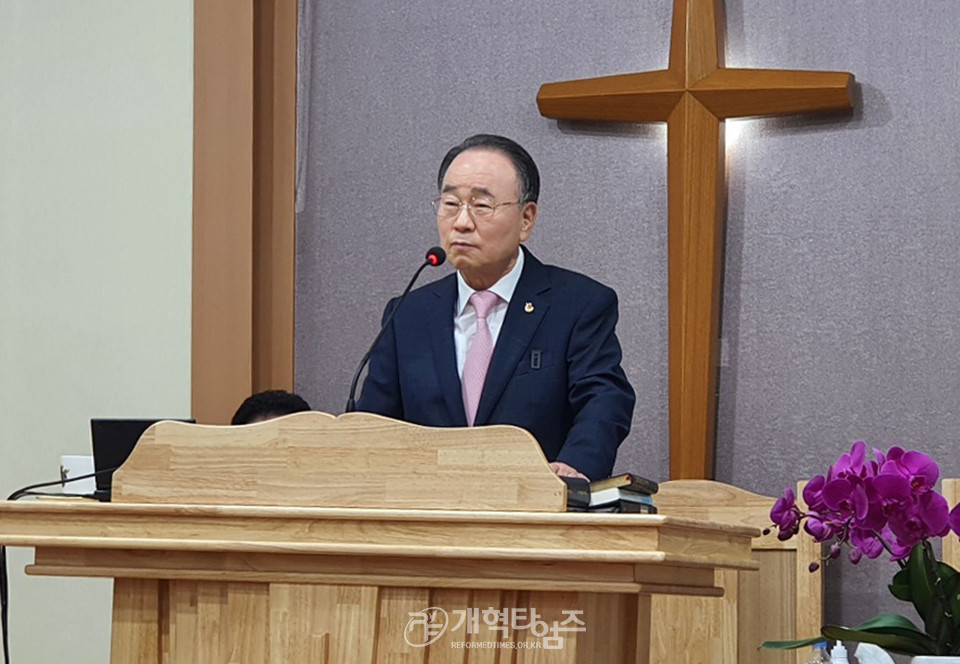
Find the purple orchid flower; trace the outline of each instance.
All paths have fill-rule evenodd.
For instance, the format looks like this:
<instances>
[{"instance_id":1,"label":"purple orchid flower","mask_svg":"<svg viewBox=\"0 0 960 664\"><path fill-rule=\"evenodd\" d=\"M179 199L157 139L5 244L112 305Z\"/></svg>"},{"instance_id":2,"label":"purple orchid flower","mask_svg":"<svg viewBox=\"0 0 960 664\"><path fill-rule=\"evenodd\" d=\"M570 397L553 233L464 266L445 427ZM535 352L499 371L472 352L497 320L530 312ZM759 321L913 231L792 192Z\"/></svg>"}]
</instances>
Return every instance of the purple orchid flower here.
<instances>
[{"instance_id":1,"label":"purple orchid flower","mask_svg":"<svg viewBox=\"0 0 960 664\"><path fill-rule=\"evenodd\" d=\"M803 498L810 511L817 512L823 511L826 507L823 502L822 495L823 488L826 483L826 478L822 475L817 475L809 480L803 489Z\"/></svg>"},{"instance_id":2,"label":"purple orchid flower","mask_svg":"<svg viewBox=\"0 0 960 664\"><path fill-rule=\"evenodd\" d=\"M822 492L823 501L830 510L834 512L843 520L854 518L862 521L869 513L869 503L864 485L856 477L845 477L828 481Z\"/></svg>"},{"instance_id":3,"label":"purple orchid flower","mask_svg":"<svg viewBox=\"0 0 960 664\"><path fill-rule=\"evenodd\" d=\"M894 562L904 560L908 558L914 546L906 546L899 543L888 526L881 534L891 553L890 560Z\"/></svg>"},{"instance_id":4,"label":"purple orchid flower","mask_svg":"<svg viewBox=\"0 0 960 664\"><path fill-rule=\"evenodd\" d=\"M941 536L949 532L949 507L944 497L935 491L928 491L920 496L916 502L890 514L888 524L889 528L896 538L896 543L904 547L911 548L921 541L930 537Z\"/></svg>"},{"instance_id":5,"label":"purple orchid flower","mask_svg":"<svg viewBox=\"0 0 960 664\"><path fill-rule=\"evenodd\" d=\"M887 455L877 448L873 448L873 453L876 465L878 468L883 466L887 459Z\"/></svg>"},{"instance_id":6,"label":"purple orchid flower","mask_svg":"<svg viewBox=\"0 0 960 664\"><path fill-rule=\"evenodd\" d=\"M951 530L960 537L960 502L950 512L948 516L948 524Z\"/></svg>"},{"instance_id":7,"label":"purple orchid flower","mask_svg":"<svg viewBox=\"0 0 960 664\"><path fill-rule=\"evenodd\" d=\"M876 493L877 500L883 505L884 509L888 512L899 507L907 505L913 502L914 498L910 482L907 478L900 474L882 472L871 480L871 487Z\"/></svg>"},{"instance_id":8,"label":"purple orchid flower","mask_svg":"<svg viewBox=\"0 0 960 664\"><path fill-rule=\"evenodd\" d=\"M879 557L884 551L884 545L876 533L877 531L861 528L851 528L849 539L851 546L861 554L866 556L871 559Z\"/></svg>"},{"instance_id":9,"label":"purple orchid flower","mask_svg":"<svg viewBox=\"0 0 960 664\"><path fill-rule=\"evenodd\" d=\"M868 494L870 505L868 517L862 521L860 525L878 532L885 526L890 515L897 513L910 508L916 500L908 480L899 474L882 473L869 481Z\"/></svg>"},{"instance_id":10,"label":"purple orchid flower","mask_svg":"<svg viewBox=\"0 0 960 664\"><path fill-rule=\"evenodd\" d=\"M852 475L859 476L864 467L866 448L865 442L861 440L855 442L851 449L850 453L844 453L830 469L827 476L828 483L832 479L845 478Z\"/></svg>"},{"instance_id":11,"label":"purple orchid flower","mask_svg":"<svg viewBox=\"0 0 960 664\"><path fill-rule=\"evenodd\" d=\"M778 527L778 539L783 540L788 539L797 533L799 529L800 514L795 502L795 495L792 489L787 486L782 497L778 499L771 510L770 516L772 520Z\"/></svg>"},{"instance_id":12,"label":"purple orchid flower","mask_svg":"<svg viewBox=\"0 0 960 664\"><path fill-rule=\"evenodd\" d=\"M940 467L927 454L894 446L884 452L874 447L869 457L865 441L856 441L848 452L841 455L825 474L812 477L803 488L803 500L808 507L805 513L798 508L793 490L789 486L771 509L771 519L779 529L778 538L785 541L799 532L800 526L817 542L830 544L828 559L838 558L845 543L849 545L849 559L854 565L864 558L875 559L888 552L891 560L903 564L917 545L931 538L944 536L952 531L960 537L960 505L950 509L944 497L934 489L940 474ZM813 562L810 571L819 568L819 562Z\"/></svg>"},{"instance_id":13,"label":"purple orchid flower","mask_svg":"<svg viewBox=\"0 0 960 664\"><path fill-rule=\"evenodd\" d=\"M898 474L907 479L913 492L919 495L932 490L939 477L939 466L927 455L918 451L910 450L903 453L891 461L888 454L888 459L881 469L881 473Z\"/></svg>"},{"instance_id":14,"label":"purple orchid flower","mask_svg":"<svg viewBox=\"0 0 960 664\"><path fill-rule=\"evenodd\" d=\"M804 522L804 530L813 537L816 542L824 542L836 537L843 528L820 517L820 515L815 513L808 513L807 517Z\"/></svg>"}]
</instances>

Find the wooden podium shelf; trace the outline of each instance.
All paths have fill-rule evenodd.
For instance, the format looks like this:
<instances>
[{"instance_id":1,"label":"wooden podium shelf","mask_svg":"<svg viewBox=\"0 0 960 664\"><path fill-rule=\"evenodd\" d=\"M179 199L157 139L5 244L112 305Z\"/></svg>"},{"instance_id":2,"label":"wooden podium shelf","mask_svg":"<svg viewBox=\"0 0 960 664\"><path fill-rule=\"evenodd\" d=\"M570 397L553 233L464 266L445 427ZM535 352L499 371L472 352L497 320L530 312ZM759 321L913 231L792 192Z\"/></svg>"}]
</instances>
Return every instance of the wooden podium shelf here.
<instances>
[{"instance_id":1,"label":"wooden podium shelf","mask_svg":"<svg viewBox=\"0 0 960 664\"><path fill-rule=\"evenodd\" d=\"M112 662L206 663L425 662L648 662L651 593L717 596L715 568L751 569L750 542L756 529L713 525L665 516L511 513L453 511L97 504L40 501L0 505L0 542L9 546L36 546L35 564L27 568L30 574L115 578ZM412 615L431 607L444 608L452 623L472 609L535 609L546 624L561 623L575 610L586 631L563 633L562 648L542 650L543 639L529 629L491 630L481 620L471 634L465 624L426 647L411 646L404 637L417 642L407 629Z\"/></svg>"}]
</instances>

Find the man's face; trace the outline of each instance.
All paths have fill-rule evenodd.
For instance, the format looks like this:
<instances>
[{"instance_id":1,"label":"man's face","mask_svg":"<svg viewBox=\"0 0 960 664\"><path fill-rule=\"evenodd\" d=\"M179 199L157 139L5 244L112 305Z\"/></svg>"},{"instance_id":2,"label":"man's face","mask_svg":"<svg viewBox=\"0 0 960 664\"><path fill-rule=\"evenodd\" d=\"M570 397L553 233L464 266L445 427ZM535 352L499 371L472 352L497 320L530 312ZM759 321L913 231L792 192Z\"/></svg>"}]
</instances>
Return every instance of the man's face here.
<instances>
[{"instance_id":1,"label":"man's face","mask_svg":"<svg viewBox=\"0 0 960 664\"><path fill-rule=\"evenodd\" d=\"M536 221L537 207L535 203L529 202L522 206L518 202L521 195L519 177L510 159L499 151L473 147L458 155L450 165L443 179L441 198L479 205L496 206L491 217L477 219L464 207L453 217L438 216L438 228L441 243L450 261L461 273L469 285L478 290L489 288L512 268L516 261L519 245L530 236Z\"/></svg>"}]
</instances>

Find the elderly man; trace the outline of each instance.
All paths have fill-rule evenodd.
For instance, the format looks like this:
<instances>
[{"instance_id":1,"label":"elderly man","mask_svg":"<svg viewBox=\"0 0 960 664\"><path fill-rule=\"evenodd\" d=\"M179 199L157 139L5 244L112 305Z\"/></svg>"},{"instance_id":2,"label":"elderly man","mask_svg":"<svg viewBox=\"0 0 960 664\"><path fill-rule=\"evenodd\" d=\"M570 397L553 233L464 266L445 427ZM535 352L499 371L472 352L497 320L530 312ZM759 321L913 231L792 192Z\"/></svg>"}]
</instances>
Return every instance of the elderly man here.
<instances>
[{"instance_id":1,"label":"elderly man","mask_svg":"<svg viewBox=\"0 0 960 664\"><path fill-rule=\"evenodd\" d=\"M475 135L448 151L438 173L439 197L434 200L440 241L457 273L411 292L374 351L357 409L429 426L517 425L534 434L556 474L597 479L610 475L618 447L630 429L635 395L620 366L621 350L615 331L618 315L616 293L584 275L541 263L521 244L529 238L538 219L539 171L529 154L516 142L500 136ZM388 303L384 320L396 304Z\"/></svg>"}]
</instances>

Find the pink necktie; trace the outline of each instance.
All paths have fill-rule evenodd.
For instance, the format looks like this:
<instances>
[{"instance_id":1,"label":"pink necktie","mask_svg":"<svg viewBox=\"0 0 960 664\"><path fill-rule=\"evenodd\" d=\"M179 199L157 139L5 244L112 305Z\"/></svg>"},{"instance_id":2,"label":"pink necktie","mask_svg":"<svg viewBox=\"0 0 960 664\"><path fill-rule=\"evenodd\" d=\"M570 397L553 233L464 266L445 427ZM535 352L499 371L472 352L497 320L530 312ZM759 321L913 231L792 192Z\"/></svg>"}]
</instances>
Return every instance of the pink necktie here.
<instances>
[{"instance_id":1,"label":"pink necktie","mask_svg":"<svg viewBox=\"0 0 960 664\"><path fill-rule=\"evenodd\" d=\"M473 426L483 388L486 375L493 352L494 346L486 318L500 297L491 291L480 291L472 294L469 300L476 312L477 320L476 330L466 356L462 379L462 394L468 426Z\"/></svg>"}]
</instances>

